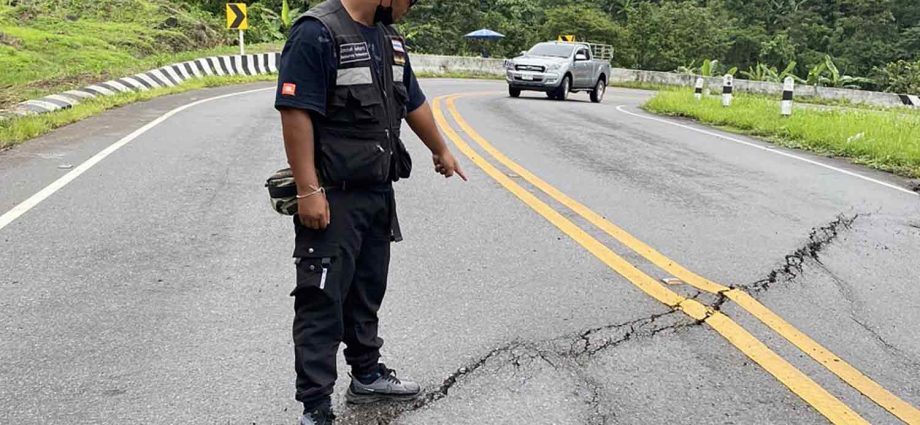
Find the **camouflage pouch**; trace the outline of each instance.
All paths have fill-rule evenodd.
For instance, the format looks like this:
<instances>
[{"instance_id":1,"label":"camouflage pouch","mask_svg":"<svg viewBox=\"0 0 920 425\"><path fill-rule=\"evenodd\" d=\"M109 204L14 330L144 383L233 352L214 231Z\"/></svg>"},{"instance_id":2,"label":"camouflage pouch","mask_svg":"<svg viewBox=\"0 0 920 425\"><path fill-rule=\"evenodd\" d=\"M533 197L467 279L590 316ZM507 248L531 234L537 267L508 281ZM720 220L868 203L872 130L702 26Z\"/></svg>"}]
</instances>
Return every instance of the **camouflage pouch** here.
<instances>
[{"instance_id":1,"label":"camouflage pouch","mask_svg":"<svg viewBox=\"0 0 920 425\"><path fill-rule=\"evenodd\" d=\"M271 204L274 210L280 214L284 215L293 216L297 214L297 189L292 170L289 168L280 170L271 176L266 182L265 187L268 188Z\"/></svg>"}]
</instances>

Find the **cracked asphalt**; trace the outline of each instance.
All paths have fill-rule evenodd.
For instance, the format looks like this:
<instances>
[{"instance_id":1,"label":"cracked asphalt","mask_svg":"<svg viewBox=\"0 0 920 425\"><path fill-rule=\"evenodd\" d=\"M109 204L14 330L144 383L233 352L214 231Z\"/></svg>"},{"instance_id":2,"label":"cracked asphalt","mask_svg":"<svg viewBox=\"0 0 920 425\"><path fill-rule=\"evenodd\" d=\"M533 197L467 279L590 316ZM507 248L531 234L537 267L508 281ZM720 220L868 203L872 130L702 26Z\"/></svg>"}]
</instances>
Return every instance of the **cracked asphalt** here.
<instances>
[{"instance_id":1,"label":"cracked asphalt","mask_svg":"<svg viewBox=\"0 0 920 425\"><path fill-rule=\"evenodd\" d=\"M211 102L177 114L119 150L0 231L0 424L174 423L179 424L296 424L290 332L293 276L291 223L271 212L261 183L285 163L278 119L269 91ZM396 186L405 242L394 246L390 288L381 314L385 362L425 387L426 395L408 404L354 408L344 405L345 365L340 355L340 381L335 400L341 424L822 424L828 420L706 325L650 299L461 156L471 182L446 181L433 173L421 143L407 129L405 139L417 163L413 178ZM488 91L496 94L458 99L456 106L467 122L508 157L659 251L702 276L751 293L766 306L906 402L920 407L920 272L920 198L810 164L617 111L619 104L634 113L651 92L611 88L603 105L590 104L582 94L563 104L533 93L516 100L502 95L504 83L487 81L424 80L427 96ZM171 109L205 97L266 86L258 84L170 96L110 111L0 154L1 215L110 144ZM703 293L676 280L668 288L723 312L874 425L903 423L828 371L722 294ZM659 280L673 277L541 193L540 198L641 270ZM837 160L796 154L904 187L916 184ZM511 172L507 173L531 192L540 193Z\"/></svg>"}]
</instances>

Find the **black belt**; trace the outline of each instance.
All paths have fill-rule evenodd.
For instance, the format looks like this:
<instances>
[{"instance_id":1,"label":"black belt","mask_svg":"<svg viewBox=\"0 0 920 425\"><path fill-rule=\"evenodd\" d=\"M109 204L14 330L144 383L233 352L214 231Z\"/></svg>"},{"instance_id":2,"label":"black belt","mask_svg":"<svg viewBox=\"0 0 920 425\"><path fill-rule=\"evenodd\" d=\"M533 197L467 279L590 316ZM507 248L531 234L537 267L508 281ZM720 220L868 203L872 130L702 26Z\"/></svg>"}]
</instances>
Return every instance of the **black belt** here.
<instances>
[{"instance_id":1,"label":"black belt","mask_svg":"<svg viewBox=\"0 0 920 425\"><path fill-rule=\"evenodd\" d=\"M341 191L351 191L362 190L382 192L392 191L392 182L380 183L370 183L360 184L345 182L340 183L324 184L323 187L328 191L334 190Z\"/></svg>"}]
</instances>

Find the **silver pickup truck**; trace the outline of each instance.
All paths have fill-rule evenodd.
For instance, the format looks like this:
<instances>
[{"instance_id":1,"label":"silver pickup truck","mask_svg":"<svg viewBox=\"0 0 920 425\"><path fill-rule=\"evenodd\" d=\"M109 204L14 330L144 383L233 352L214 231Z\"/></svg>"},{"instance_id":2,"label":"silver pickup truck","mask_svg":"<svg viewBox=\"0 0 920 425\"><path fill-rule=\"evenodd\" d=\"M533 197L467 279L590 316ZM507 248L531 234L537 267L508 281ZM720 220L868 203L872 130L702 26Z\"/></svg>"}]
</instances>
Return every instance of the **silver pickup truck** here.
<instances>
[{"instance_id":1,"label":"silver pickup truck","mask_svg":"<svg viewBox=\"0 0 920 425\"><path fill-rule=\"evenodd\" d=\"M590 91L591 102L601 102L605 93L610 72L610 65L608 61L594 59L588 44L564 42L544 42L536 45L521 56L505 61L506 77L509 87L510 97L519 97L522 91L541 91L547 93L548 97L558 100L566 100L570 92Z\"/></svg>"}]
</instances>

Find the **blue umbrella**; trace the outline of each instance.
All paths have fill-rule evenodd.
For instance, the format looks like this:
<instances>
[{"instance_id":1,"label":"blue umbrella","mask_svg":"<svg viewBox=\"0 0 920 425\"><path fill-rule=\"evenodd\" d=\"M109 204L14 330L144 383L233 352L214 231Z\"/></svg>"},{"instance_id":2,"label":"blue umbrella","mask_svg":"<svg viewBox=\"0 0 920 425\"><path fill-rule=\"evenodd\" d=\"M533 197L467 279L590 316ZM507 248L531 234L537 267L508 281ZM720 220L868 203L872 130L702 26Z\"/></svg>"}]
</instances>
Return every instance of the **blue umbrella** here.
<instances>
[{"instance_id":1,"label":"blue umbrella","mask_svg":"<svg viewBox=\"0 0 920 425\"><path fill-rule=\"evenodd\" d=\"M467 34L464 37L471 40L492 41L501 39L505 37L504 35L494 31L487 29L481 29ZM489 57L489 53L483 44L482 47L482 57Z\"/></svg>"},{"instance_id":2,"label":"blue umbrella","mask_svg":"<svg viewBox=\"0 0 920 425\"><path fill-rule=\"evenodd\" d=\"M495 40L500 39L506 37L502 34L488 29L481 29L467 34L463 37L470 39L479 40Z\"/></svg>"}]
</instances>

